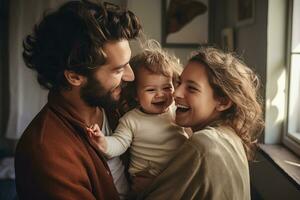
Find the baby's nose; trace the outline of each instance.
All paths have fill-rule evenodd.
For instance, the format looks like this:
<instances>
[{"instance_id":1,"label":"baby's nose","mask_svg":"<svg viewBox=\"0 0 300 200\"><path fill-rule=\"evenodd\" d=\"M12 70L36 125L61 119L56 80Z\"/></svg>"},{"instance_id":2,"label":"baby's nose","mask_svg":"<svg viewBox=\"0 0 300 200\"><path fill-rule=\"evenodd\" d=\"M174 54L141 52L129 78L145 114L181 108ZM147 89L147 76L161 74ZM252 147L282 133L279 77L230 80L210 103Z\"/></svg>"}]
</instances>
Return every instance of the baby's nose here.
<instances>
[{"instance_id":1,"label":"baby's nose","mask_svg":"<svg viewBox=\"0 0 300 200\"><path fill-rule=\"evenodd\" d=\"M165 93L162 91L157 91L155 95L156 98L160 98L165 96Z\"/></svg>"}]
</instances>

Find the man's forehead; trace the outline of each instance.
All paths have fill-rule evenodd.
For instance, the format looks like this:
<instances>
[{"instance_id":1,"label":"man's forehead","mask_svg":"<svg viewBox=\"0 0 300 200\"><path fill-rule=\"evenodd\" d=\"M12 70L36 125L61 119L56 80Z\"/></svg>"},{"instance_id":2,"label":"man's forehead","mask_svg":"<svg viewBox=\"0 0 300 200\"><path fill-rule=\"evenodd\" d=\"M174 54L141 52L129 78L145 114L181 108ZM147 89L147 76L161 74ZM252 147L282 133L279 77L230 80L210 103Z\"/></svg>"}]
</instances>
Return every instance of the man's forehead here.
<instances>
[{"instance_id":1,"label":"man's forehead","mask_svg":"<svg viewBox=\"0 0 300 200\"><path fill-rule=\"evenodd\" d=\"M129 42L126 40L122 40L118 41L109 41L105 43L103 47L103 50L106 54L110 54L115 55L113 54L117 51L131 51L130 49Z\"/></svg>"},{"instance_id":2,"label":"man's forehead","mask_svg":"<svg viewBox=\"0 0 300 200\"><path fill-rule=\"evenodd\" d=\"M120 65L128 63L130 59L131 55L131 50L129 44L127 40L120 40L122 41L110 42L106 43L103 48L103 52L106 58L106 63L112 63Z\"/></svg>"}]
</instances>

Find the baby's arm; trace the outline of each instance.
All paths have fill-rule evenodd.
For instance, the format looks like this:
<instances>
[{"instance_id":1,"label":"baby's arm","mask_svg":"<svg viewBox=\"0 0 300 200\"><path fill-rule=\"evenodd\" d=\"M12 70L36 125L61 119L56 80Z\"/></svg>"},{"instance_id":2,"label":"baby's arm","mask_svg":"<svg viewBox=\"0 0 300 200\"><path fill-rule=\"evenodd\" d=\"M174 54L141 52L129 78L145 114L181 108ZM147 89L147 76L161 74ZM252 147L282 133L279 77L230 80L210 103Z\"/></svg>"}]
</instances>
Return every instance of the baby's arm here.
<instances>
[{"instance_id":1,"label":"baby's arm","mask_svg":"<svg viewBox=\"0 0 300 200\"><path fill-rule=\"evenodd\" d=\"M115 132L112 136L104 136L104 135L101 131L98 125L96 124L86 129L90 137L94 139L98 145L101 151L106 154L109 158L118 156L122 154L130 147L132 140L133 137L132 130L126 121L121 119L119 124Z\"/></svg>"}]
</instances>

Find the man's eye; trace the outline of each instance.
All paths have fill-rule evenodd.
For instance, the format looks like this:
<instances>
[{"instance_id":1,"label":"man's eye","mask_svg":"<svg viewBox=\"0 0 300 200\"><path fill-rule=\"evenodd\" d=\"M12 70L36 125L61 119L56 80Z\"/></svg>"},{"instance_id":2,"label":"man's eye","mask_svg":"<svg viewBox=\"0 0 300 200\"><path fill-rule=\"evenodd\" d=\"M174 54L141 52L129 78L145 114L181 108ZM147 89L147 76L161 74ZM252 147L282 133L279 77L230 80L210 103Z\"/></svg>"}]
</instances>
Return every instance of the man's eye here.
<instances>
[{"instance_id":1,"label":"man's eye","mask_svg":"<svg viewBox=\"0 0 300 200\"><path fill-rule=\"evenodd\" d=\"M120 68L116 70L116 73L122 73L124 70L124 68Z\"/></svg>"}]
</instances>

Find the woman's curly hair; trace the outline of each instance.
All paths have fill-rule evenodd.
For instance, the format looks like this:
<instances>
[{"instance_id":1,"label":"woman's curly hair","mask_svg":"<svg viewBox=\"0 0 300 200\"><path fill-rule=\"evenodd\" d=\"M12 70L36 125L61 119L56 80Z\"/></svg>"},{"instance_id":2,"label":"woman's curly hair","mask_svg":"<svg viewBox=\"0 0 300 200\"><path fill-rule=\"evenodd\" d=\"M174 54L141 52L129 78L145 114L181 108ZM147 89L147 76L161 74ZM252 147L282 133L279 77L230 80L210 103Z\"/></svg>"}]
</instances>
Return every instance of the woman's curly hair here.
<instances>
[{"instance_id":1,"label":"woman's curly hair","mask_svg":"<svg viewBox=\"0 0 300 200\"><path fill-rule=\"evenodd\" d=\"M129 11L120 9L118 6L111 4L92 3L88 1L70 1L61 6L58 10L45 15L40 23L35 26L32 34L28 35L23 42L24 49L23 56L26 66L38 72L38 82L47 89L56 88L68 88L68 84L64 76L64 70L71 70L82 75L87 75L91 73L91 70L96 68L106 62L106 57L103 51L103 45L109 41L118 41L124 39L128 40L137 38L142 29L139 21L133 13Z\"/></svg>"},{"instance_id":2,"label":"woman's curly hair","mask_svg":"<svg viewBox=\"0 0 300 200\"><path fill-rule=\"evenodd\" d=\"M226 53L218 49L211 47L203 47L194 52L188 62L197 62L205 66L208 76L208 80L214 92L215 97L222 97L231 100L233 104L230 108L222 113L221 118L221 123L231 126L242 141L249 160L253 157L252 150L256 145L258 136L260 135L264 125L262 109L262 99L258 92L260 85L259 77L242 61L238 57L232 53Z\"/></svg>"}]
</instances>

